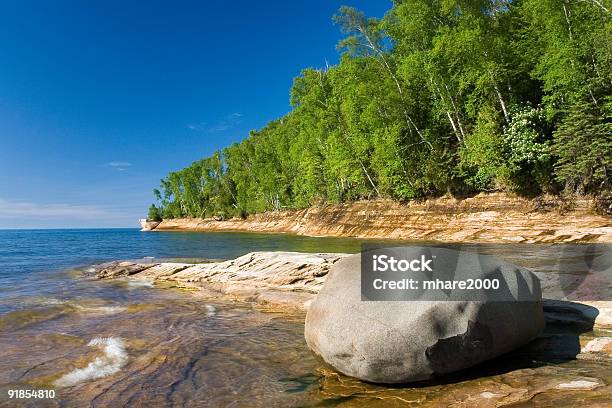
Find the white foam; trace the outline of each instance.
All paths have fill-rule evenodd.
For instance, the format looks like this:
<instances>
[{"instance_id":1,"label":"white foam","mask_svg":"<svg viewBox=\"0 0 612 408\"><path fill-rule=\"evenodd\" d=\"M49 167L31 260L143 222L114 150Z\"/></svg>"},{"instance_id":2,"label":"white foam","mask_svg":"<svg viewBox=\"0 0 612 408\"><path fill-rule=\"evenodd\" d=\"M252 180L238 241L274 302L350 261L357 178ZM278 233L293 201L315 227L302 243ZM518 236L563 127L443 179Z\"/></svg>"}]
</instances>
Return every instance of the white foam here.
<instances>
[{"instance_id":1,"label":"white foam","mask_svg":"<svg viewBox=\"0 0 612 408\"><path fill-rule=\"evenodd\" d=\"M42 299L41 304L46 305L61 305L66 303L66 301L54 298L43 298L43 301Z\"/></svg>"},{"instance_id":2,"label":"white foam","mask_svg":"<svg viewBox=\"0 0 612 408\"><path fill-rule=\"evenodd\" d=\"M80 311L85 313L108 314L113 314L121 312L126 310L126 307L116 306L90 306L92 307L77 305L75 307Z\"/></svg>"},{"instance_id":3,"label":"white foam","mask_svg":"<svg viewBox=\"0 0 612 408\"><path fill-rule=\"evenodd\" d=\"M66 374L54 382L56 386L61 387L72 386L83 381L92 380L108 376L117 373L124 366L128 359L128 356L123 341L119 338L110 337L106 338L94 338L87 345L91 347L101 347L104 353L103 357L97 357L85 367L76 369Z\"/></svg>"},{"instance_id":4,"label":"white foam","mask_svg":"<svg viewBox=\"0 0 612 408\"><path fill-rule=\"evenodd\" d=\"M216 315L216 309L213 305L207 304L206 303L205 307L207 311L207 316L212 316Z\"/></svg>"}]
</instances>

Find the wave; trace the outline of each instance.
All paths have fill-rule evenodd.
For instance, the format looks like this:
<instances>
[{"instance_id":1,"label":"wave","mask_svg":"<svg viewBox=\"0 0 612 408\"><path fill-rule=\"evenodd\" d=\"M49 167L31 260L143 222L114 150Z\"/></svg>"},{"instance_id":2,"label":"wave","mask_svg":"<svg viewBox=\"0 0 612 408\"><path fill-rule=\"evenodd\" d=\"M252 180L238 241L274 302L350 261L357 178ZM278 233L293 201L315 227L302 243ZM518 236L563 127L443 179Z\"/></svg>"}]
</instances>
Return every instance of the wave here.
<instances>
[{"instance_id":1,"label":"wave","mask_svg":"<svg viewBox=\"0 0 612 408\"><path fill-rule=\"evenodd\" d=\"M20 303L31 308L37 308L41 306L45 307L64 306L64 311L75 311L84 313L105 314L113 314L125 311L127 307L119 306L100 306L94 304L99 302L94 299L93 301L87 301L85 305L78 303L78 299L68 300L64 300L56 298L46 297L35 297L19 301ZM87 303L94 303L93 305L87 305Z\"/></svg>"},{"instance_id":2,"label":"wave","mask_svg":"<svg viewBox=\"0 0 612 408\"><path fill-rule=\"evenodd\" d=\"M126 310L126 308L121 306L89 306L75 305L75 308L80 311L85 313L106 314L113 314L122 312Z\"/></svg>"},{"instance_id":3,"label":"wave","mask_svg":"<svg viewBox=\"0 0 612 408\"><path fill-rule=\"evenodd\" d=\"M91 305L91 306L79 304L76 300L62 300L54 298L44 298L34 303L38 305L53 306L65 306L67 311L75 311L84 313L103 314L113 314L122 312L126 310L126 307L120 306L101 306Z\"/></svg>"},{"instance_id":4,"label":"wave","mask_svg":"<svg viewBox=\"0 0 612 408\"><path fill-rule=\"evenodd\" d=\"M215 315L216 315L216 309L213 305L207 304L206 303L205 307L207 311L207 316L211 317Z\"/></svg>"},{"instance_id":5,"label":"wave","mask_svg":"<svg viewBox=\"0 0 612 408\"><path fill-rule=\"evenodd\" d=\"M30 306L54 306L65 305L68 301L59 299L55 298L51 298L43 297L41 298L35 298L28 300L23 301L22 304Z\"/></svg>"},{"instance_id":6,"label":"wave","mask_svg":"<svg viewBox=\"0 0 612 408\"><path fill-rule=\"evenodd\" d=\"M104 353L103 357L97 357L85 367L76 369L64 375L54 382L55 386L62 387L72 386L83 381L92 380L108 376L119 372L126 363L128 359L128 355L125 349L124 343L122 339L113 337L103 338L98 337L91 340L87 345L91 347L101 347Z\"/></svg>"}]
</instances>

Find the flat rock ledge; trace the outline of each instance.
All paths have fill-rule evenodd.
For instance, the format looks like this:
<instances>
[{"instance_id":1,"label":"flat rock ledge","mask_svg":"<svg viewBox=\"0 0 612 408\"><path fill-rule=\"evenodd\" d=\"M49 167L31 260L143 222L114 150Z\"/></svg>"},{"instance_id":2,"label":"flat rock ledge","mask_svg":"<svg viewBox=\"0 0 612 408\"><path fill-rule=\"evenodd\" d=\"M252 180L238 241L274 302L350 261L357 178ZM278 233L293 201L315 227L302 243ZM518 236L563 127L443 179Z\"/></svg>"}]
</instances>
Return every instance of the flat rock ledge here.
<instances>
[{"instance_id":1,"label":"flat rock ledge","mask_svg":"<svg viewBox=\"0 0 612 408\"><path fill-rule=\"evenodd\" d=\"M173 262L155 263L143 263L127 261L112 262L95 267L97 277L101 279L124 277L160 282L171 282L180 287L196 289L208 296L223 296L250 301L254 301L274 307L284 308L288 307L304 310L320 290L332 265L348 255L333 253L263 252L253 252L232 260L206 263L177 263Z\"/></svg>"},{"instance_id":2,"label":"flat rock ledge","mask_svg":"<svg viewBox=\"0 0 612 408\"><path fill-rule=\"evenodd\" d=\"M273 307L307 310L311 302L320 291L331 267L336 263L351 254L333 253L319 253L271 252L253 252L232 260L204 263L152 262L116 261L98 265L94 267L96 275L99 279L105 279L125 277L154 282L169 282L181 287L197 290L206 296L222 296L241 300L254 301ZM546 321L559 324L574 324L592 326L599 329L612 330L612 301L571 301L544 299L543 304Z\"/></svg>"}]
</instances>

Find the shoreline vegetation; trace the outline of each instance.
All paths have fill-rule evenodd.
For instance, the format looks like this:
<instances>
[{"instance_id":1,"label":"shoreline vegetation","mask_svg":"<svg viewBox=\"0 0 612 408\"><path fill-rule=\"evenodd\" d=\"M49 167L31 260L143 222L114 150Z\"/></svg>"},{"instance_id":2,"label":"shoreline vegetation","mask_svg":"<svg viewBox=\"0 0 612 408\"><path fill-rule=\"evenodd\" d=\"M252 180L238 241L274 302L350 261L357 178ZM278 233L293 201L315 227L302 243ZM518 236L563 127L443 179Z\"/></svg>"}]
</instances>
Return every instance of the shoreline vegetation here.
<instances>
[{"instance_id":1,"label":"shoreline vegetation","mask_svg":"<svg viewBox=\"0 0 612 408\"><path fill-rule=\"evenodd\" d=\"M400 203L389 200L363 201L341 204L317 206L300 210L274 211L225 220L218 219L178 218L149 223L149 227L154 231L232 231L286 233L310 236L326 236L450 242L551 243L612 243L612 220L610 216L598 214L596 210L597 201L586 198L569 203L552 196L532 200L501 193L482 193L473 197L462 199L447 197Z\"/></svg>"},{"instance_id":2,"label":"shoreline vegetation","mask_svg":"<svg viewBox=\"0 0 612 408\"><path fill-rule=\"evenodd\" d=\"M503 192L524 197L553 196L562 201L573 196L589 196L602 202L601 210L609 213L612 187L612 12L599 1L438 1L397 1L382 19L370 18L352 7L342 7L333 19L345 36L337 46L342 54L338 65L304 69L294 81L290 94L291 112L260 129L251 131L247 138L168 175L154 192L156 203L151 206L148 218L169 226L173 219L229 219L274 211L296 210L355 202L389 200L404 202L448 195L463 197L485 192Z\"/></svg>"}]
</instances>

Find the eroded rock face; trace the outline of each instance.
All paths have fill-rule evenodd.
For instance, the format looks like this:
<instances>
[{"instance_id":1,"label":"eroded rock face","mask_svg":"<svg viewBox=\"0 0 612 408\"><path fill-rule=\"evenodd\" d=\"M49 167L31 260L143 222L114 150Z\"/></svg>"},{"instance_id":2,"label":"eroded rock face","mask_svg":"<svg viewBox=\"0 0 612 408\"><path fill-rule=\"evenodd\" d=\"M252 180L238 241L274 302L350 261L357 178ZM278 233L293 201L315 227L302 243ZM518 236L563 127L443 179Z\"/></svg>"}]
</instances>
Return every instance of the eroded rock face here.
<instances>
[{"instance_id":1,"label":"eroded rock face","mask_svg":"<svg viewBox=\"0 0 612 408\"><path fill-rule=\"evenodd\" d=\"M466 368L510 351L529 342L539 334L544 326L540 287L534 275L525 270L520 270L533 300L517 302L435 301L362 301L360 287L360 255L345 258L333 266L320 293L310 306L306 319L305 336L308 346L328 363L344 374L371 382L384 383L402 383L424 380ZM508 279L511 286L513 280Z\"/></svg>"},{"instance_id":2,"label":"eroded rock face","mask_svg":"<svg viewBox=\"0 0 612 408\"><path fill-rule=\"evenodd\" d=\"M141 231L151 231L155 229L161 222L162 221L150 221L146 219L140 219L139 222L141 226Z\"/></svg>"},{"instance_id":3,"label":"eroded rock face","mask_svg":"<svg viewBox=\"0 0 612 408\"><path fill-rule=\"evenodd\" d=\"M594 204L586 199L574 203L572 211L561 214L554 209L558 207L542 200L530 200L499 193L486 194L482 193L474 197L463 199L444 197L421 201L417 200L403 204L387 200L354 202L330 205L316 206L300 210L274 211L251 215L244 219L221 220L192 218L164 220L154 231L241 231L290 233L309 236L334 236L452 242L554 243L601 242L612 242L612 222L610 216L594 214L592 210Z\"/></svg>"}]
</instances>

